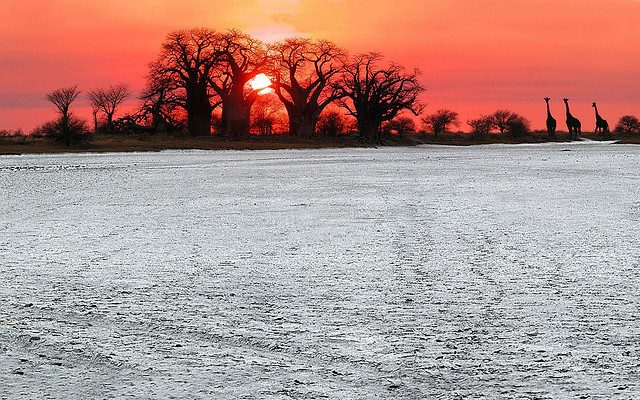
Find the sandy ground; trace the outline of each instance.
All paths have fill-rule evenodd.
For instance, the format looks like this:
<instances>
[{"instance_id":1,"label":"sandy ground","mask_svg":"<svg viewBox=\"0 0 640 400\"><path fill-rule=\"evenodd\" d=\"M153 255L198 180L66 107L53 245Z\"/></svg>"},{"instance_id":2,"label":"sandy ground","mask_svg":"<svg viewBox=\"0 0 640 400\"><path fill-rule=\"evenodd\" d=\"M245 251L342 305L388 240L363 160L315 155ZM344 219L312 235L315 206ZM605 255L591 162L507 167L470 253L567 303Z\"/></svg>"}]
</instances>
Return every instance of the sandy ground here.
<instances>
[{"instance_id":1,"label":"sandy ground","mask_svg":"<svg viewBox=\"0 0 640 400\"><path fill-rule=\"evenodd\" d=\"M0 399L50 398L329 399L634 399L640 397L640 201L640 147L590 143L565 144L257 151L171 151L147 153L0 156Z\"/></svg>"}]
</instances>

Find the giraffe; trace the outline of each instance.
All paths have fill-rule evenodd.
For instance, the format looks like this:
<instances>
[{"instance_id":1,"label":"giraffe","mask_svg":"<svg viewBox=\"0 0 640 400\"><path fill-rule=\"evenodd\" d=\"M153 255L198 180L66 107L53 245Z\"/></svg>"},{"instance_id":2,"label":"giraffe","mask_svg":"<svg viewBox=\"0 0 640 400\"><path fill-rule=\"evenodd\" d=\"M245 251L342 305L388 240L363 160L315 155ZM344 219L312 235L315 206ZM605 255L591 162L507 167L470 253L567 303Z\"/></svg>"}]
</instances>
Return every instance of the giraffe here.
<instances>
[{"instance_id":1,"label":"giraffe","mask_svg":"<svg viewBox=\"0 0 640 400\"><path fill-rule=\"evenodd\" d=\"M545 96L544 100L546 101L547 111L547 117L546 124L548 132L549 137L553 137L555 135L556 125L556 121L552 116L550 112L549 103L550 98Z\"/></svg>"},{"instance_id":2,"label":"giraffe","mask_svg":"<svg viewBox=\"0 0 640 400\"><path fill-rule=\"evenodd\" d=\"M593 102L592 107L594 107L595 111L596 119L596 126L595 133L605 134L609 134L609 129L608 122L602 118L599 114L597 109L596 102Z\"/></svg>"},{"instance_id":3,"label":"giraffe","mask_svg":"<svg viewBox=\"0 0 640 400\"><path fill-rule=\"evenodd\" d=\"M569 98L564 98L563 100L566 106L566 118L567 116L566 122L569 132L570 139L574 133L576 137L581 134L581 124L579 120L571 115L569 108L568 102Z\"/></svg>"}]
</instances>

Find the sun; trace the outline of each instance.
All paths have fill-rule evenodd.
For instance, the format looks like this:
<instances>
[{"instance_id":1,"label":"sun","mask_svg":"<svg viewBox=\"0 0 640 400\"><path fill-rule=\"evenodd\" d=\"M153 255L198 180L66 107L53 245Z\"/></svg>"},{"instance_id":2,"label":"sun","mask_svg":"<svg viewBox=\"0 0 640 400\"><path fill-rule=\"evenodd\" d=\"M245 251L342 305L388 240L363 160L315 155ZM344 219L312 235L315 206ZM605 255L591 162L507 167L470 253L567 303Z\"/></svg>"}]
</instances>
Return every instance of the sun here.
<instances>
[{"instance_id":1,"label":"sun","mask_svg":"<svg viewBox=\"0 0 640 400\"><path fill-rule=\"evenodd\" d=\"M263 73L260 73L253 78L249 83L252 89L256 90L263 89L258 94L265 94L271 92L273 89L269 87L272 83L268 76Z\"/></svg>"}]
</instances>

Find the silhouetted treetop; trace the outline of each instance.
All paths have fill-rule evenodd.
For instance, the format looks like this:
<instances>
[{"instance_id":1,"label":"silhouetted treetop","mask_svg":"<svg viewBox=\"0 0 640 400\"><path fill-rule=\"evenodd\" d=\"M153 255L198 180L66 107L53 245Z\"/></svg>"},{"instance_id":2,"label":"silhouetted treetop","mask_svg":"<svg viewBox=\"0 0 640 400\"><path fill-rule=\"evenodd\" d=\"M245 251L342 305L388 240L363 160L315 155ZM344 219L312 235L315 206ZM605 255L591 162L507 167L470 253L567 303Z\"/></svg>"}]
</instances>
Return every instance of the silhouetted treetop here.
<instances>
[{"instance_id":1,"label":"silhouetted treetop","mask_svg":"<svg viewBox=\"0 0 640 400\"><path fill-rule=\"evenodd\" d=\"M77 85L75 85L70 87L57 89L45 95L45 98L53 104L58 110L63 118L68 118L69 114L69 109L74 100L78 97L81 92L77 89Z\"/></svg>"},{"instance_id":2,"label":"silhouetted treetop","mask_svg":"<svg viewBox=\"0 0 640 400\"><path fill-rule=\"evenodd\" d=\"M285 106L289 116L290 133L294 135L309 136L313 135L320 114L325 107L340 96L332 85L343 68L346 61L346 51L329 41L298 38L290 38L273 45L271 50L273 66L270 72L276 93Z\"/></svg>"},{"instance_id":3,"label":"silhouetted treetop","mask_svg":"<svg viewBox=\"0 0 640 400\"><path fill-rule=\"evenodd\" d=\"M211 87L220 98L222 103L222 133L226 136L235 139L248 136L250 132L250 110L261 89L253 89L247 84L258 75L268 71L269 57L268 46L258 39L237 30L230 30L218 35L215 46L219 59L208 78L208 82Z\"/></svg>"},{"instance_id":4,"label":"silhouetted treetop","mask_svg":"<svg viewBox=\"0 0 640 400\"><path fill-rule=\"evenodd\" d=\"M379 141L379 134L382 122L392 120L401 110L407 110L418 116L424 106L418 102L418 96L424 89L417 78L420 74L418 68L408 72L404 67L394 63L389 63L384 66L379 66L383 58L379 53L367 53L353 57L345 68L341 75L341 81L335 85L338 92L344 98L340 100L340 104L347 109L349 114L357 119L360 133L367 139L373 141Z\"/></svg>"},{"instance_id":5,"label":"silhouetted treetop","mask_svg":"<svg viewBox=\"0 0 640 400\"><path fill-rule=\"evenodd\" d=\"M88 94L92 107L103 112L106 116L107 120L107 127L110 132L113 128L113 117L117 108L121 105L123 101L131 95L131 92L127 84L122 83L113 85L107 88L98 88L90 90Z\"/></svg>"},{"instance_id":6,"label":"silhouetted treetop","mask_svg":"<svg viewBox=\"0 0 640 400\"><path fill-rule=\"evenodd\" d=\"M640 132L640 121L637 117L630 115L625 115L621 117L616 125L615 130L619 132L628 133L636 133Z\"/></svg>"},{"instance_id":7,"label":"silhouetted treetop","mask_svg":"<svg viewBox=\"0 0 640 400\"><path fill-rule=\"evenodd\" d=\"M219 43L221 34L210 28L197 28L187 30L180 30L169 33L162 45L159 58L150 64L149 80L154 81L151 85L159 89L166 90L166 96L175 105L184 108L187 113L187 120L188 130L191 135L208 135L211 131L211 114L216 104L210 100L217 95L210 87L209 82L212 70L220 60Z\"/></svg>"},{"instance_id":8,"label":"silhouetted treetop","mask_svg":"<svg viewBox=\"0 0 640 400\"><path fill-rule=\"evenodd\" d=\"M458 117L458 113L451 110L445 109L440 109L433 113L425 116L422 119L426 130L434 133L434 136L437 137L438 133L445 133L450 125L458 127L460 124Z\"/></svg>"}]
</instances>

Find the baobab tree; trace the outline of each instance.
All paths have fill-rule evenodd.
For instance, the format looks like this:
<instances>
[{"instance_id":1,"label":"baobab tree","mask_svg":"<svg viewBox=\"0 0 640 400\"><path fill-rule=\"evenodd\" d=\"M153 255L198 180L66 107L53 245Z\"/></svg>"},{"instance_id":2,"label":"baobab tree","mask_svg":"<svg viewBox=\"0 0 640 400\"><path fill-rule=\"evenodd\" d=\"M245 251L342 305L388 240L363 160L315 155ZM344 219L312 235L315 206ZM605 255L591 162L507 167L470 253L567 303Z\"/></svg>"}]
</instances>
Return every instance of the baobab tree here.
<instances>
[{"instance_id":1,"label":"baobab tree","mask_svg":"<svg viewBox=\"0 0 640 400\"><path fill-rule=\"evenodd\" d=\"M105 88L98 88L90 90L88 96L94 112L94 122L97 122L97 114L96 110L100 110L105 114L107 121L107 130L111 132L113 129L113 117L117 109L122 103L127 98L132 94L127 84L121 83Z\"/></svg>"},{"instance_id":2,"label":"baobab tree","mask_svg":"<svg viewBox=\"0 0 640 400\"><path fill-rule=\"evenodd\" d=\"M379 142L381 124L394 118L400 111L407 110L418 116L424 107L418 102L418 96L424 89L418 80L419 70L407 71L400 65L391 63L383 67L378 66L382 59L381 55L377 53L369 53L356 56L350 61L341 74L341 81L334 85L338 92L340 105L346 108L349 114L356 118L360 135L368 141Z\"/></svg>"},{"instance_id":3,"label":"baobab tree","mask_svg":"<svg viewBox=\"0 0 640 400\"><path fill-rule=\"evenodd\" d=\"M220 99L222 106L221 127L223 136L233 139L247 137L250 133L251 122L250 117L251 108L262 88L258 89L252 89L248 83L259 74L267 72L268 56L268 47L259 40L237 30L230 30L217 36L215 45L217 60L208 77L208 82L210 86Z\"/></svg>"},{"instance_id":4,"label":"baobab tree","mask_svg":"<svg viewBox=\"0 0 640 400\"><path fill-rule=\"evenodd\" d=\"M333 85L345 64L346 58L346 52L332 42L325 40L315 40L300 38L290 38L275 44L272 49L273 67L271 74L274 88L279 98L286 107L289 118L289 131L291 135L306 137L314 135L319 116L326 106L340 97L338 92Z\"/></svg>"},{"instance_id":5,"label":"baobab tree","mask_svg":"<svg viewBox=\"0 0 640 400\"><path fill-rule=\"evenodd\" d=\"M140 98L143 102L139 112L140 117L150 123L155 132L161 124L176 126L181 124L175 120L176 108L186 109L185 99L179 95L177 82L173 81L170 77L164 74L158 74L152 73L147 76L146 85L141 94ZM162 66L153 63L149 65L153 72L157 70Z\"/></svg>"},{"instance_id":6,"label":"baobab tree","mask_svg":"<svg viewBox=\"0 0 640 400\"><path fill-rule=\"evenodd\" d=\"M155 81L157 85L171 84L166 88L171 91L174 103L183 108L187 114L187 129L189 134L195 136L211 134L211 118L213 110L219 103L212 99L216 97L216 93L210 88L209 82L213 68L217 66L221 58L218 48L221 34L212 29L204 28L180 30L169 33L163 44L159 58L150 65L149 79Z\"/></svg>"}]
</instances>

